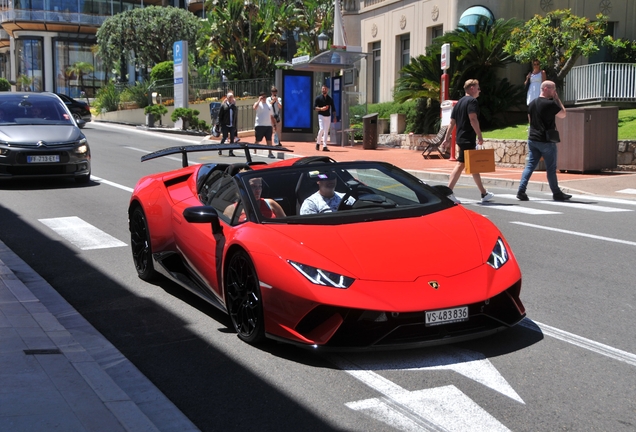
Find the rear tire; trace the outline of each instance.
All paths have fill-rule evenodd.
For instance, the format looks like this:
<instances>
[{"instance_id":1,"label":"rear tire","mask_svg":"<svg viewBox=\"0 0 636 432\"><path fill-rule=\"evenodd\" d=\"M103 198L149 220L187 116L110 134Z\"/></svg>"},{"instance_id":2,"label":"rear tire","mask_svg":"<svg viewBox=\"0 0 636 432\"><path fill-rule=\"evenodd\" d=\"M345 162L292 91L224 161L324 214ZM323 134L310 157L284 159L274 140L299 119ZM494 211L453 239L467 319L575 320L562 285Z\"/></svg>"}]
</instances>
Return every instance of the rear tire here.
<instances>
[{"instance_id":1,"label":"rear tire","mask_svg":"<svg viewBox=\"0 0 636 432\"><path fill-rule=\"evenodd\" d=\"M157 272L155 271L152 259L152 251L149 231L146 218L143 209L138 205L132 212L130 218L131 244L132 256L137 272L139 278L146 281L150 281L156 278Z\"/></svg>"},{"instance_id":2,"label":"rear tire","mask_svg":"<svg viewBox=\"0 0 636 432\"><path fill-rule=\"evenodd\" d=\"M226 284L226 306L232 322L239 338L244 341L253 345L263 341L265 337L263 308L258 278L253 263L246 252L242 251L233 254L227 267Z\"/></svg>"}]
</instances>

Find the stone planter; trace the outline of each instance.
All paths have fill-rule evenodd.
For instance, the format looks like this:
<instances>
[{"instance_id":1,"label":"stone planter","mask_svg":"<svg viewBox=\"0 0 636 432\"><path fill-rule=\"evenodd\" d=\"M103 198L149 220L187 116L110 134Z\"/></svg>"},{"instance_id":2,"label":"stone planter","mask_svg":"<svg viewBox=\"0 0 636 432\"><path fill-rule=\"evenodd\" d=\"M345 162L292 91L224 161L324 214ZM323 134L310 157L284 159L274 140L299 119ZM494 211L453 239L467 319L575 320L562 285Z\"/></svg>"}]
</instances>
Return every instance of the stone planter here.
<instances>
[{"instance_id":1,"label":"stone planter","mask_svg":"<svg viewBox=\"0 0 636 432\"><path fill-rule=\"evenodd\" d=\"M146 114L146 126L149 127L153 127L155 126L155 122L156 120L154 115L152 114Z\"/></svg>"}]
</instances>

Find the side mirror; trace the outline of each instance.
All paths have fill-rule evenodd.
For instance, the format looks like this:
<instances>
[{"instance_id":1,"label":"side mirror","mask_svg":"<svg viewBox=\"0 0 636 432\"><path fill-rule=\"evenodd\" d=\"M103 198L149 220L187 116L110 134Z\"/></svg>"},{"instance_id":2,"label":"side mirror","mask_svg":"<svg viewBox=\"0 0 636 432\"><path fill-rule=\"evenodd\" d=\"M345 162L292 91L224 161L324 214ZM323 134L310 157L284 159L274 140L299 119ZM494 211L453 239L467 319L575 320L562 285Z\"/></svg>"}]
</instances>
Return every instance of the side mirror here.
<instances>
[{"instance_id":1,"label":"side mirror","mask_svg":"<svg viewBox=\"0 0 636 432\"><path fill-rule=\"evenodd\" d=\"M190 223L210 223L212 226L212 230L213 234L217 234L222 232L222 228L219 219L218 214L214 208L210 206L198 206L186 208L183 212L183 215L186 221Z\"/></svg>"},{"instance_id":2,"label":"side mirror","mask_svg":"<svg viewBox=\"0 0 636 432\"><path fill-rule=\"evenodd\" d=\"M84 127L86 125L86 121L81 119L77 119L76 122L78 126L80 129Z\"/></svg>"}]
</instances>

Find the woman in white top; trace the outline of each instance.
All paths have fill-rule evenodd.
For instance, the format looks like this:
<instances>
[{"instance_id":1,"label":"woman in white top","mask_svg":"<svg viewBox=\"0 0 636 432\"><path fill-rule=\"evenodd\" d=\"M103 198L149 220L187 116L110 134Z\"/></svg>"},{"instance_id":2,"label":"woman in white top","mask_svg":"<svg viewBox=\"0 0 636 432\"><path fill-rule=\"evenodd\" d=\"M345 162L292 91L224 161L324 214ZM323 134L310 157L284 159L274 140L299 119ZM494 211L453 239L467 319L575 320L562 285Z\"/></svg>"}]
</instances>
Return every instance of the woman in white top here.
<instances>
[{"instance_id":1,"label":"woman in white top","mask_svg":"<svg viewBox=\"0 0 636 432\"><path fill-rule=\"evenodd\" d=\"M527 106L535 99L540 96L540 91L541 83L546 80L546 72L541 69L541 65L538 59L532 61L533 70L527 74L524 84L527 89Z\"/></svg>"}]
</instances>

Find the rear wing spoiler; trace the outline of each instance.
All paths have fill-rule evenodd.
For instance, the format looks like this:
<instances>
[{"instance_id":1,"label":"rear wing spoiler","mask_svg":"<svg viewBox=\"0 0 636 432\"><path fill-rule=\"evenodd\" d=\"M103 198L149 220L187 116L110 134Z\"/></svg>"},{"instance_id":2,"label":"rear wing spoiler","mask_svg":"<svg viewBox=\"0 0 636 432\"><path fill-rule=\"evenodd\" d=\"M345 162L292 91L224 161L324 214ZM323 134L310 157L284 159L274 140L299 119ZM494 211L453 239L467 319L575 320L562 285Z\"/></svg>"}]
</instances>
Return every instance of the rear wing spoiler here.
<instances>
[{"instance_id":1,"label":"rear wing spoiler","mask_svg":"<svg viewBox=\"0 0 636 432\"><path fill-rule=\"evenodd\" d=\"M144 162L153 159L175 154L182 154L182 167L186 167L189 165L187 157L188 153L208 151L234 150L244 150L246 159L248 164L252 162L250 151L250 149L257 150L264 150L280 152L292 152L294 151L283 147L275 147L258 144L245 144L238 142L240 143L226 144L201 144L181 146L167 148L151 153L145 155L141 157L141 162Z\"/></svg>"}]
</instances>

